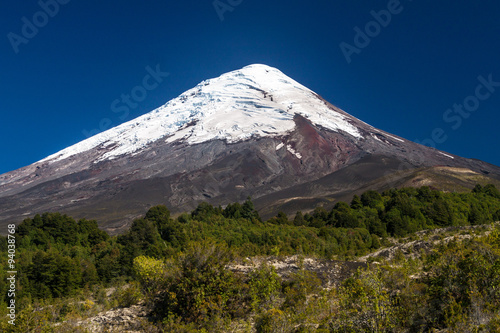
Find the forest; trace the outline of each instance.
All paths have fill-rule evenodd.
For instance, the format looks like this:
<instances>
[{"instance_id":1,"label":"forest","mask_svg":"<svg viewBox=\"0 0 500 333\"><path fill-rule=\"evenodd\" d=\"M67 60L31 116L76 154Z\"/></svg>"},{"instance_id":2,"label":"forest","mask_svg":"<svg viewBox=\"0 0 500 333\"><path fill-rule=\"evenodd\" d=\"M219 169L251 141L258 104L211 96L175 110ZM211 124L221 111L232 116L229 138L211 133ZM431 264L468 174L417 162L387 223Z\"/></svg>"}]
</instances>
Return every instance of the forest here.
<instances>
[{"instance_id":1,"label":"forest","mask_svg":"<svg viewBox=\"0 0 500 333\"><path fill-rule=\"evenodd\" d=\"M436 329L486 331L500 330L500 231L497 227L487 234L441 244L430 253L424 253L416 259L397 258L391 261L371 262L335 288L324 288L316 275L302 268L287 278L280 277L273 267L264 264L245 275L228 269L229 263L249 257L275 257L295 255L325 259L350 260L390 245L396 240L411 239L417 231L448 227L485 225L500 220L500 192L492 185L477 185L470 193L444 193L428 187L393 189L382 192L369 191L354 197L350 203L339 202L329 211L320 206L307 213L298 211L292 218L281 212L267 221L262 220L249 197L244 203L232 203L223 208L201 203L191 212L172 217L166 206L151 207L143 218L135 219L126 233L112 237L98 227L98 221L80 220L58 213L46 213L25 219L15 230L17 278L16 293L17 312L16 327L0 322L1 332L61 332L67 322L104 309L143 303L150 310L149 320L143 323L145 332L163 332L426 332ZM8 266L5 258L0 273L0 315L7 316ZM7 254L7 237L0 237L0 249ZM124 290L109 298L105 291L110 288Z\"/></svg>"}]
</instances>

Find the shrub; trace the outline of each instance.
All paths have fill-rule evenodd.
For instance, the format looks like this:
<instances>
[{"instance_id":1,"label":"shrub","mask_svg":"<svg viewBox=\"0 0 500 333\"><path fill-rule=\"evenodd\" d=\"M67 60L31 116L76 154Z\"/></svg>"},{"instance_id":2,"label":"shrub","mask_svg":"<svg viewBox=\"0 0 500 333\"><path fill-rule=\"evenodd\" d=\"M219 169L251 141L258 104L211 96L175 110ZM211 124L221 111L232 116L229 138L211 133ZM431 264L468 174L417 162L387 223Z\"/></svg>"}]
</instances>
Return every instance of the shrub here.
<instances>
[{"instance_id":1,"label":"shrub","mask_svg":"<svg viewBox=\"0 0 500 333\"><path fill-rule=\"evenodd\" d=\"M281 286L280 278L276 272L274 267L265 264L260 267L249 274L248 281L248 291L251 304L251 308L255 311L264 311L273 308L280 294Z\"/></svg>"},{"instance_id":2,"label":"shrub","mask_svg":"<svg viewBox=\"0 0 500 333\"><path fill-rule=\"evenodd\" d=\"M227 316L232 316L239 311L242 306L241 302L242 298L239 292L241 288L241 283L233 273L226 268L227 263L233 258L226 246L206 242L190 244L186 253L182 253L174 259L172 273L167 276L165 287L161 292L160 301L156 304L155 311L161 317L181 317L185 322L206 325L215 318Z\"/></svg>"},{"instance_id":3,"label":"shrub","mask_svg":"<svg viewBox=\"0 0 500 333\"><path fill-rule=\"evenodd\" d=\"M159 289L166 281L165 272L166 267L165 263L161 260L155 259L150 257L142 256L138 256L133 261L133 267L134 273L138 280L141 284L145 291L149 292L153 292Z\"/></svg>"},{"instance_id":4,"label":"shrub","mask_svg":"<svg viewBox=\"0 0 500 333\"><path fill-rule=\"evenodd\" d=\"M284 332L288 332L292 331L292 327L287 317L286 313L278 309L273 308L258 317L257 316L255 327L257 333L265 333Z\"/></svg>"},{"instance_id":5,"label":"shrub","mask_svg":"<svg viewBox=\"0 0 500 333\"><path fill-rule=\"evenodd\" d=\"M127 285L118 290L114 296L118 302L120 307L129 307L137 304L141 301L142 297L140 286L135 281Z\"/></svg>"}]
</instances>

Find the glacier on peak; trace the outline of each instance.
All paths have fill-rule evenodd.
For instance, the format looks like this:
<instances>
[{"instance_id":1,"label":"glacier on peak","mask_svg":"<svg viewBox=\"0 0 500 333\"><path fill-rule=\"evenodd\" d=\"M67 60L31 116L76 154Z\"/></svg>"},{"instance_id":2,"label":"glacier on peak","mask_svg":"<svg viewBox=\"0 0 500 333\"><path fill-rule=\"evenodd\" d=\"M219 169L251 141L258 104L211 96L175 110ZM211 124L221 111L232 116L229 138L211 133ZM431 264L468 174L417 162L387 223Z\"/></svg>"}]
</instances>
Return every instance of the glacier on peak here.
<instances>
[{"instance_id":1,"label":"glacier on peak","mask_svg":"<svg viewBox=\"0 0 500 333\"><path fill-rule=\"evenodd\" d=\"M348 117L331 109L312 91L287 76L275 68L260 64L255 64L221 75L220 77L206 80L160 107L146 114L82 141L40 161L58 161L100 146L111 147L94 162L115 158L121 155L135 153L157 140L162 139L169 143L178 140L183 140L190 144L195 144L218 139L232 143L249 139L253 137L278 136L291 131L296 127L293 118L298 114L317 124L334 131L343 131L357 138L362 137L357 127L350 123Z\"/></svg>"}]
</instances>

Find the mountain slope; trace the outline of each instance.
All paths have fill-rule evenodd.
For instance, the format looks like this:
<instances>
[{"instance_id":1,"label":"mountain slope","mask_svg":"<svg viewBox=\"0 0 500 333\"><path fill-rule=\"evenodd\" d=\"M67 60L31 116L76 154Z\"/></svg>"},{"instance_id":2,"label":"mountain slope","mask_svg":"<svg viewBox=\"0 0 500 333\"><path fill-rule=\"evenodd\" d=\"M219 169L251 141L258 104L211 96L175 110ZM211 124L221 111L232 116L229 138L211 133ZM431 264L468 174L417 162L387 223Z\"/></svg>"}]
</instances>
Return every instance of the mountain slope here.
<instances>
[{"instance_id":1,"label":"mountain slope","mask_svg":"<svg viewBox=\"0 0 500 333\"><path fill-rule=\"evenodd\" d=\"M379 189L401 183L402 175L423 168L442 166L467 169L484 177L483 181L500 178L500 168L480 161L467 159L419 145L373 127L339 109L276 69L263 65L252 65L203 82L154 111L76 144L31 165L0 176L0 223L20 222L23 217L46 211L62 211L77 217L96 218L111 232L118 232L127 226L134 217L141 216L150 205L165 204L175 213L193 209L201 200L222 205L251 196L266 215L271 215L282 209L292 213L294 205L285 205L299 198L307 198L298 206L312 210L316 204L346 197L375 183Z\"/></svg>"}]
</instances>

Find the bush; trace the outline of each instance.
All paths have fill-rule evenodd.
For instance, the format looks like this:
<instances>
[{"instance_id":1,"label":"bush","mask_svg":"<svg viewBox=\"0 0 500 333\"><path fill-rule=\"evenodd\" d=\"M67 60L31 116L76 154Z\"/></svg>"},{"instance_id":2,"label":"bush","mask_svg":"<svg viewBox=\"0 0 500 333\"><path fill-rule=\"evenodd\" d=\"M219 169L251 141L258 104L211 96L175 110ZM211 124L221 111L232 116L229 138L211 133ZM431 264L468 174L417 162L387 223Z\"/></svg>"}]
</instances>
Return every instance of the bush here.
<instances>
[{"instance_id":1,"label":"bush","mask_svg":"<svg viewBox=\"0 0 500 333\"><path fill-rule=\"evenodd\" d=\"M287 282L283 283L283 287L285 299L283 306L285 308L296 308L305 304L308 295L316 293L320 291L321 287L321 282L315 273L306 270L301 266L298 272L291 274Z\"/></svg>"},{"instance_id":2,"label":"bush","mask_svg":"<svg viewBox=\"0 0 500 333\"><path fill-rule=\"evenodd\" d=\"M117 301L120 307L129 307L138 304L141 300L143 296L141 292L141 288L137 282L133 282L128 285L124 286L120 289L113 295Z\"/></svg>"},{"instance_id":3,"label":"bush","mask_svg":"<svg viewBox=\"0 0 500 333\"><path fill-rule=\"evenodd\" d=\"M292 326L287 317L286 313L278 309L273 308L258 317L257 316L255 327L257 333L263 333L286 332L292 332Z\"/></svg>"},{"instance_id":4,"label":"bush","mask_svg":"<svg viewBox=\"0 0 500 333\"><path fill-rule=\"evenodd\" d=\"M257 311L264 311L274 307L280 294L281 288L280 276L279 278L274 267L265 264L260 267L249 274L248 281L248 293L252 310Z\"/></svg>"},{"instance_id":5,"label":"bush","mask_svg":"<svg viewBox=\"0 0 500 333\"><path fill-rule=\"evenodd\" d=\"M395 327L395 306L388 290L384 286L384 282L379 271L372 271L358 272L357 276L346 279L339 290L338 296L340 305L338 320L333 325L337 331L360 332L384 332L393 330Z\"/></svg>"},{"instance_id":6,"label":"bush","mask_svg":"<svg viewBox=\"0 0 500 333\"><path fill-rule=\"evenodd\" d=\"M133 261L133 267L135 276L146 292L156 292L165 284L166 280L166 267L165 263L161 260L155 259L150 257L142 256L138 256Z\"/></svg>"},{"instance_id":7,"label":"bush","mask_svg":"<svg viewBox=\"0 0 500 333\"><path fill-rule=\"evenodd\" d=\"M227 316L232 316L239 311L242 306L242 299L240 293L241 283L237 277L226 268L227 263L233 258L226 246L206 242L190 244L187 251L178 255L173 262L173 268L166 277L165 288L161 291L160 300L155 307L155 313L164 318L178 317L188 323L195 323L199 325L205 325L215 318L219 318Z\"/></svg>"}]
</instances>

